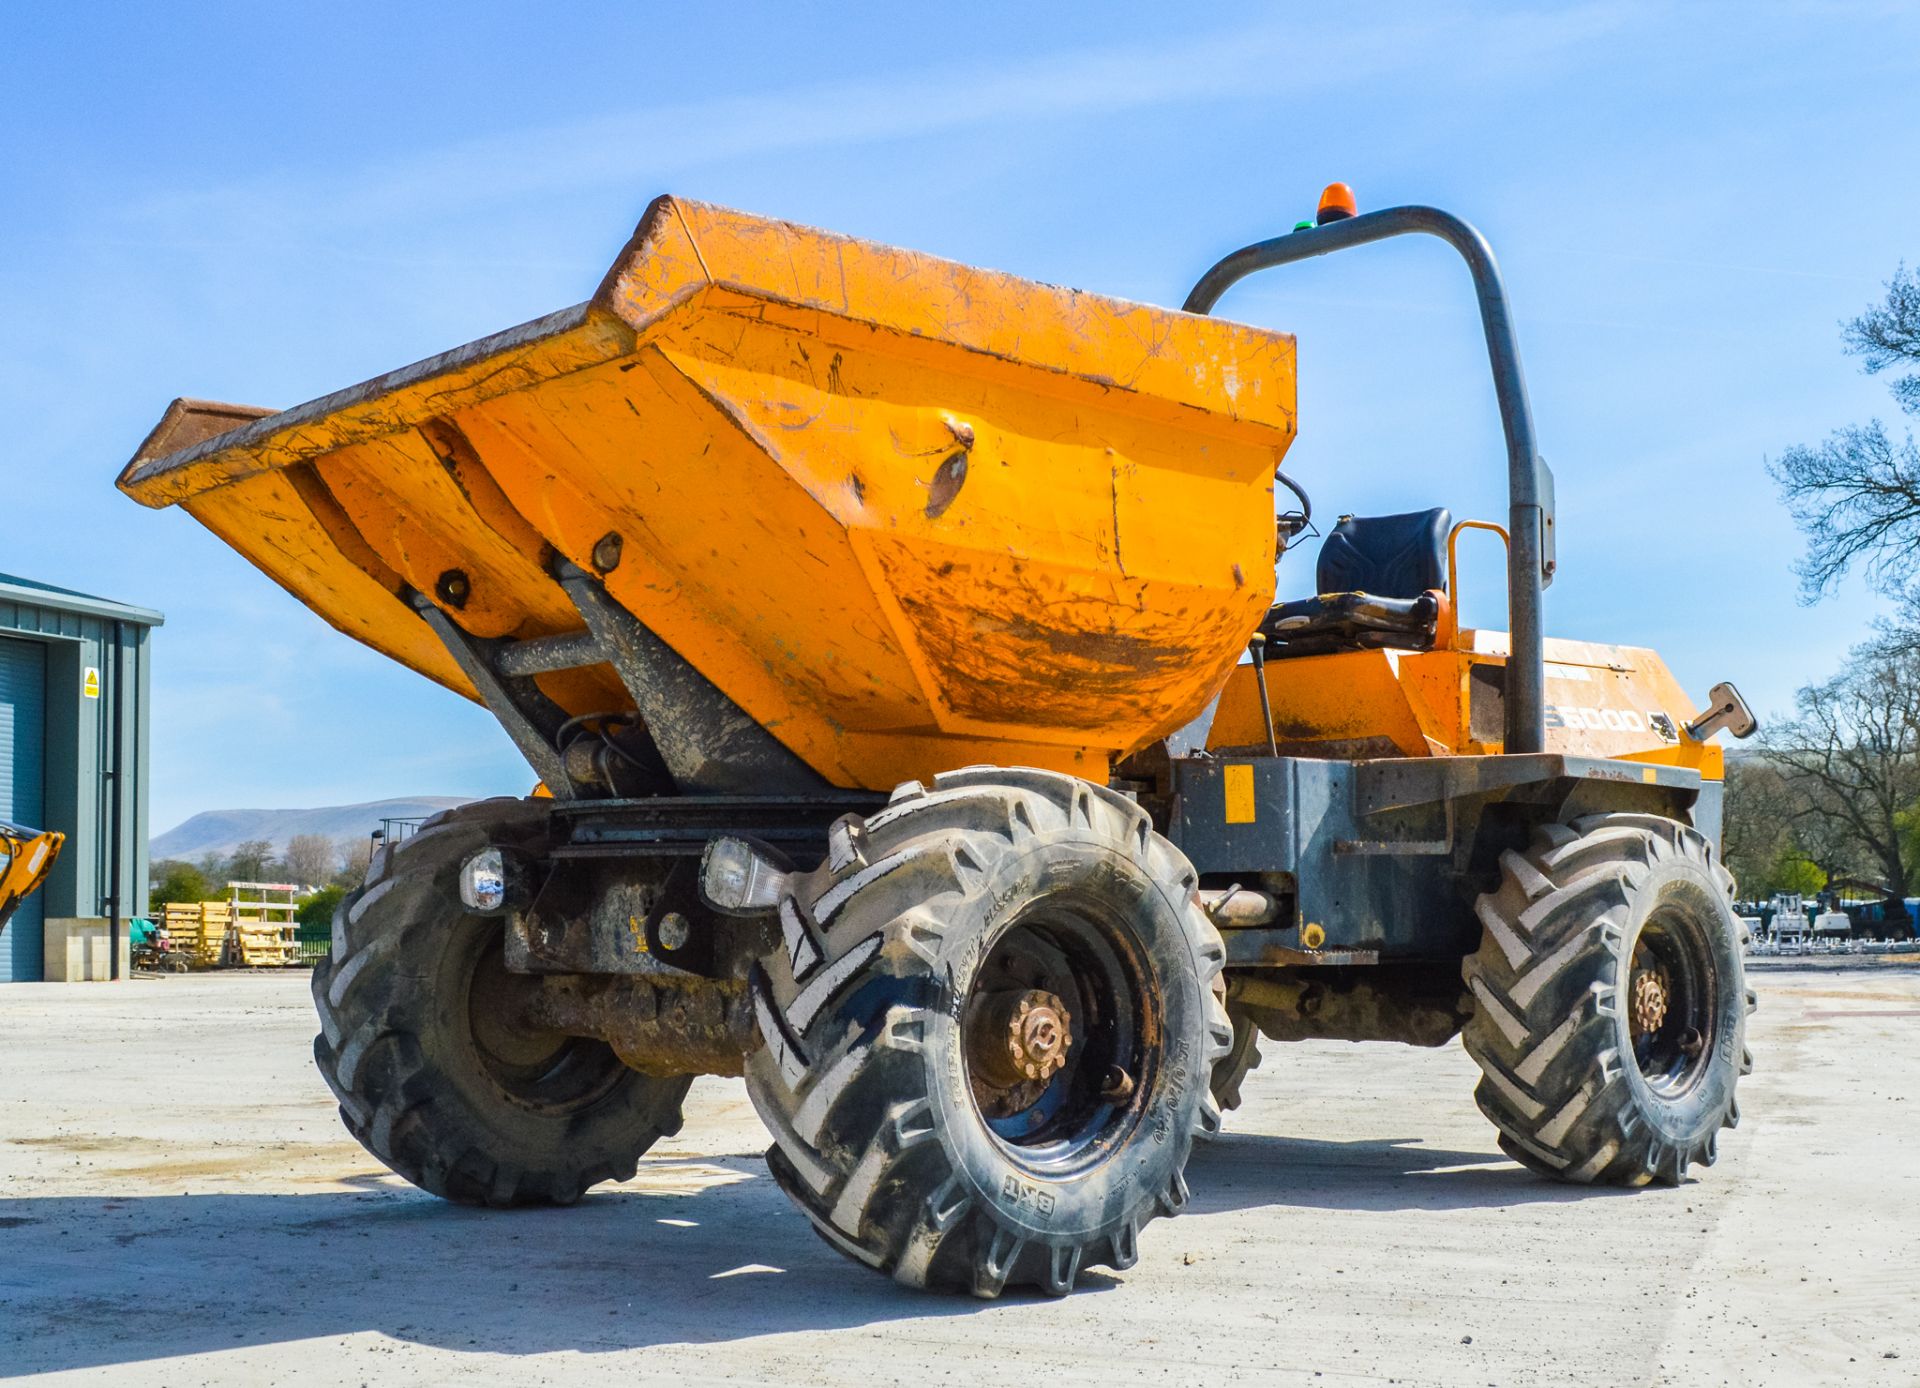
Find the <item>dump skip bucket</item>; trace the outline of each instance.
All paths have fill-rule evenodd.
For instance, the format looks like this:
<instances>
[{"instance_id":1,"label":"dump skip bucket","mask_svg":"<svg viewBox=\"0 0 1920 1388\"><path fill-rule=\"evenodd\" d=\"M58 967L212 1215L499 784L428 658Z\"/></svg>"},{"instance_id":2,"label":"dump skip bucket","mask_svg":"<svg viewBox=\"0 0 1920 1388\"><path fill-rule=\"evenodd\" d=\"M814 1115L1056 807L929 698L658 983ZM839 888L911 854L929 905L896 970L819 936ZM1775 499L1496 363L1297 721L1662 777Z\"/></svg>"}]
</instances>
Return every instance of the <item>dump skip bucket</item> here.
<instances>
[{"instance_id":1,"label":"dump skip bucket","mask_svg":"<svg viewBox=\"0 0 1920 1388\"><path fill-rule=\"evenodd\" d=\"M608 596L826 781L874 789L975 762L1039 765L1104 779L1108 761L1192 719L1219 687L1273 596L1273 472L1294 435L1294 342L1289 336L1064 289L724 209L660 198L591 301L281 413L178 401L119 479L122 490L151 507L178 503L337 628L471 698L477 688L413 603L424 598L482 646L581 631L582 613L555 575L561 559L598 578ZM636 707L617 671L604 665L537 675L540 692L570 714Z\"/></svg>"}]
</instances>

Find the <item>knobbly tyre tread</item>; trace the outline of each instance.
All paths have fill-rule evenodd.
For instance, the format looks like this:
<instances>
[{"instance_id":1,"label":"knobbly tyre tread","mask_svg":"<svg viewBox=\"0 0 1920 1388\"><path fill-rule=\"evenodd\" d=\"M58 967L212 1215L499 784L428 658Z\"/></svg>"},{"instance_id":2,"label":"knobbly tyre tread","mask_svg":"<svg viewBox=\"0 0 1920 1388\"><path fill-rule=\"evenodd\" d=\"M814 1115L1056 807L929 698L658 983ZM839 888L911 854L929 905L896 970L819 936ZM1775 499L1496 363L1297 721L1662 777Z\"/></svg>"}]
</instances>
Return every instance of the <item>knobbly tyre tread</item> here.
<instances>
[{"instance_id":1,"label":"knobbly tyre tread","mask_svg":"<svg viewBox=\"0 0 1920 1388\"><path fill-rule=\"evenodd\" d=\"M1690 826L1654 815L1609 813L1538 828L1527 851L1502 854L1500 884L1476 903L1484 938L1461 972L1477 1004L1462 1041L1482 1071L1475 1101L1499 1131L1502 1151L1536 1173L1568 1182L1640 1186L1654 1180L1678 1186L1693 1163L1711 1165L1717 1157L1717 1131L1738 1125L1736 1081L1752 1068L1745 1042L1745 1017L1755 1007L1755 994L1744 985L1737 920L1730 911L1735 883L1708 840ZM1723 993L1736 1013L1730 1045L1714 1060L1716 1081L1698 1101L1668 1102L1642 1084L1631 1053L1624 1013L1625 959L1631 957L1636 899L1678 874L1723 902L1732 978Z\"/></svg>"},{"instance_id":2,"label":"knobbly tyre tread","mask_svg":"<svg viewBox=\"0 0 1920 1388\"><path fill-rule=\"evenodd\" d=\"M497 925L463 915L457 895L457 873L467 856L488 844L537 834L546 814L541 802L500 798L461 806L432 818L410 837L375 853L362 885L347 895L336 910L331 954L315 965L311 989L322 1028L313 1045L317 1066L333 1092L346 1127L368 1151L415 1186L458 1203L496 1207L571 1204L596 1183L631 1179L642 1153L681 1126L681 1103L692 1077L660 1080L622 1068L591 1107L566 1119L472 1097L473 1075L452 1069L467 1051L436 1028L436 1000L430 979L455 932Z\"/></svg>"},{"instance_id":3,"label":"knobbly tyre tread","mask_svg":"<svg viewBox=\"0 0 1920 1388\"><path fill-rule=\"evenodd\" d=\"M1134 802L1102 786L1039 770L974 767L898 787L886 807L863 820L850 815L833 826L827 862L797 883L778 908L783 945L764 961L754 980L756 1014L766 1045L748 1061L748 1092L772 1134L769 1169L825 1240L848 1256L909 1286L964 1288L986 1298L1021 1284L1064 1296L1085 1266L1131 1267L1137 1260L1139 1227L1157 1215L1178 1213L1189 1197L1182 1172L1195 1134L1217 1132L1220 1116L1203 1080L1230 1043L1231 1028L1211 984L1224 963L1224 946L1196 899L1193 869ZM983 903L994 867L1047 841L1088 840L1123 854L1152 877L1184 926L1176 946L1199 989L1187 1015L1198 1020L1197 1064L1170 1065L1157 1092L1188 1117L1134 1169L1155 1173L1138 1191L1108 1191L1113 1216L1084 1236L1036 1237L966 1182L967 1167L936 1120L930 1029L955 991L940 946L963 941L969 903ZM1112 1160L1080 1183L1117 1180ZM1144 1119L1127 1147L1148 1142Z\"/></svg>"},{"instance_id":4,"label":"knobbly tyre tread","mask_svg":"<svg viewBox=\"0 0 1920 1388\"><path fill-rule=\"evenodd\" d=\"M1257 1026L1248 1014L1230 1004L1227 1009L1233 1032L1230 1048L1214 1065L1210 1079L1210 1089L1216 1104L1223 1111L1237 1110L1243 1102L1243 1084L1248 1074L1261 1065L1264 1057L1259 1047L1260 1034Z\"/></svg>"}]
</instances>

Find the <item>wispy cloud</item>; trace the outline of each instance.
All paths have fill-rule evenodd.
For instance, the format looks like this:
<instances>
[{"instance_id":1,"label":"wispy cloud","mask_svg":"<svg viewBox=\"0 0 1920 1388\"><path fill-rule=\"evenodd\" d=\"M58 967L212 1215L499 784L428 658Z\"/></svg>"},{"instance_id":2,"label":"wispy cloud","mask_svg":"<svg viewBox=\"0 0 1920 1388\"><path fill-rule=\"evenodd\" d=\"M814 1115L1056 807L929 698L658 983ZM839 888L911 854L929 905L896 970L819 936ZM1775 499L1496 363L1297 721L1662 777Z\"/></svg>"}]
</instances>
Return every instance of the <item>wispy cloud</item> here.
<instances>
[{"instance_id":1,"label":"wispy cloud","mask_svg":"<svg viewBox=\"0 0 1920 1388\"><path fill-rule=\"evenodd\" d=\"M652 106L373 159L311 176L276 175L166 193L132 209L135 221L179 233L216 227L226 234L348 229L611 186L649 186L682 171L734 159L797 151L1264 95L1292 100L1356 89L1384 75L1426 69L1541 80L1553 62L1627 26L1648 9L1636 0L1605 0L1587 5L1505 15L1423 9L1412 17L1361 24L1291 20L1244 31L1218 32L1177 44L1082 50L974 67L938 65L885 78Z\"/></svg>"}]
</instances>

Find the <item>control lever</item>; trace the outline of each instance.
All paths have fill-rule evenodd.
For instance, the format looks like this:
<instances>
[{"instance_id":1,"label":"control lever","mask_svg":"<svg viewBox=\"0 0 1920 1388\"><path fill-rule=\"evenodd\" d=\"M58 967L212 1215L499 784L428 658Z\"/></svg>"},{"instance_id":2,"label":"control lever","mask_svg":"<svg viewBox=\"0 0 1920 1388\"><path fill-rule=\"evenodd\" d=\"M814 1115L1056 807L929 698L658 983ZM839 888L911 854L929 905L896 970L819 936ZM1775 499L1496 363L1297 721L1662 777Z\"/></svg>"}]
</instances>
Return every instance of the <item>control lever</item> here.
<instances>
[{"instance_id":1,"label":"control lever","mask_svg":"<svg viewBox=\"0 0 1920 1388\"><path fill-rule=\"evenodd\" d=\"M1710 705L1685 725L1687 736L1703 742L1722 729L1729 731L1735 738L1744 739L1753 735L1759 725L1733 683L1721 682L1712 687L1709 694Z\"/></svg>"}]
</instances>

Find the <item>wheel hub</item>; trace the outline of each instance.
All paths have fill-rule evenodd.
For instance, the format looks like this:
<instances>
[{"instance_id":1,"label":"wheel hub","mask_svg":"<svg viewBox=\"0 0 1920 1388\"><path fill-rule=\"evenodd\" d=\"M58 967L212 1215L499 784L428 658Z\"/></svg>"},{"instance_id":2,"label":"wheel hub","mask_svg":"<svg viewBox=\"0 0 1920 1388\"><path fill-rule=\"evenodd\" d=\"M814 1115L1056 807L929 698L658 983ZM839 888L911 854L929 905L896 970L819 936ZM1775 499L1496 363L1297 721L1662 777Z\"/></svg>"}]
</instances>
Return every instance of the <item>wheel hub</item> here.
<instances>
[{"instance_id":1,"label":"wheel hub","mask_svg":"<svg viewBox=\"0 0 1920 1388\"><path fill-rule=\"evenodd\" d=\"M508 972L500 951L492 948L475 963L468 994L468 1030L485 1063L499 1075L536 1072L552 1064L571 1041L570 1036L533 1022L527 1015L526 1002L530 991L527 978Z\"/></svg>"},{"instance_id":2,"label":"wheel hub","mask_svg":"<svg viewBox=\"0 0 1920 1388\"><path fill-rule=\"evenodd\" d=\"M1669 1006L1669 983L1664 970L1657 968L1642 968L1635 973L1631 983L1630 1018L1635 1035L1644 1035L1658 1031L1665 1021Z\"/></svg>"},{"instance_id":3,"label":"wheel hub","mask_svg":"<svg viewBox=\"0 0 1920 1388\"><path fill-rule=\"evenodd\" d=\"M978 1115L1008 1152L1024 1162L1059 1170L1077 1169L1095 1161L1117 1134L1139 1121L1138 1093L1153 1082L1152 1053L1141 1023L1153 1010L1124 937L1121 913L1083 909L1078 897L1035 904L1001 931L975 972L957 1021L964 1071Z\"/></svg>"},{"instance_id":4,"label":"wheel hub","mask_svg":"<svg viewBox=\"0 0 1920 1388\"><path fill-rule=\"evenodd\" d=\"M969 1059L977 1075L991 1085L1009 1087L1047 1081L1063 1067L1073 1040L1070 1014L1060 996L1040 989L1002 992L983 1000L984 1004L975 1012L968 1038Z\"/></svg>"}]
</instances>

